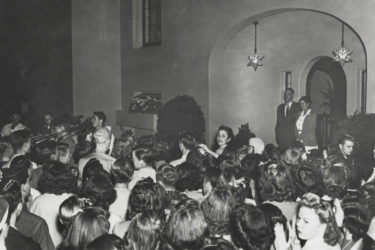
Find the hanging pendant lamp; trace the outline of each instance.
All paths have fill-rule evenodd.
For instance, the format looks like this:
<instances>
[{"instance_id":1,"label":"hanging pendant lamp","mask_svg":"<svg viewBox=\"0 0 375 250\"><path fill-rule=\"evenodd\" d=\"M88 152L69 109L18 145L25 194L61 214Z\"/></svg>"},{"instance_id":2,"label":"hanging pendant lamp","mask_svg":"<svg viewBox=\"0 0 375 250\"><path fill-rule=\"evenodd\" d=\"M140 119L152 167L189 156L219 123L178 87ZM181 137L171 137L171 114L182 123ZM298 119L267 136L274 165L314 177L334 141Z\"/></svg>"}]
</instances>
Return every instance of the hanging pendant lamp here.
<instances>
[{"instance_id":1,"label":"hanging pendant lamp","mask_svg":"<svg viewBox=\"0 0 375 250\"><path fill-rule=\"evenodd\" d=\"M334 56L334 61L339 62L343 67L345 63L350 63L353 61L350 55L354 52L351 50L349 50L344 47L344 23L342 23L342 32L341 43L341 47L332 52Z\"/></svg>"},{"instance_id":2,"label":"hanging pendant lamp","mask_svg":"<svg viewBox=\"0 0 375 250\"><path fill-rule=\"evenodd\" d=\"M254 54L253 56L249 56L248 58L250 62L246 65L249 66L250 66L254 68L254 71L256 71L259 66L263 66L262 59L263 61L264 56L259 56L257 53L257 26L258 22L254 22L255 30L255 39L254 37L255 43L254 50Z\"/></svg>"}]
</instances>

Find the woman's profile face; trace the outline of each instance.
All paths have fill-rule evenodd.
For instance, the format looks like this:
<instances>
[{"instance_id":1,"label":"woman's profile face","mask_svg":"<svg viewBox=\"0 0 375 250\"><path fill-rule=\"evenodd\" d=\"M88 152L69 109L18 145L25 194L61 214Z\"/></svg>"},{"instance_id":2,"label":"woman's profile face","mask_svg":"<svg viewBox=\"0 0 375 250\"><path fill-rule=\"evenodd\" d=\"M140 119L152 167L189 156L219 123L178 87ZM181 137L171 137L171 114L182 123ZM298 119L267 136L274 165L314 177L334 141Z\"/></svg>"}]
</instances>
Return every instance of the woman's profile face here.
<instances>
[{"instance_id":1,"label":"woman's profile face","mask_svg":"<svg viewBox=\"0 0 375 250\"><path fill-rule=\"evenodd\" d=\"M230 139L227 132L224 130L219 130L217 136L217 142L219 146L222 146L226 144L230 141Z\"/></svg>"},{"instance_id":2,"label":"woman's profile face","mask_svg":"<svg viewBox=\"0 0 375 250\"><path fill-rule=\"evenodd\" d=\"M299 210L297 217L297 221L296 223L297 229L297 233L300 239L307 240L314 238L322 229L325 225L320 222L320 220L319 216L316 213L313 208L302 206Z\"/></svg>"}]
</instances>

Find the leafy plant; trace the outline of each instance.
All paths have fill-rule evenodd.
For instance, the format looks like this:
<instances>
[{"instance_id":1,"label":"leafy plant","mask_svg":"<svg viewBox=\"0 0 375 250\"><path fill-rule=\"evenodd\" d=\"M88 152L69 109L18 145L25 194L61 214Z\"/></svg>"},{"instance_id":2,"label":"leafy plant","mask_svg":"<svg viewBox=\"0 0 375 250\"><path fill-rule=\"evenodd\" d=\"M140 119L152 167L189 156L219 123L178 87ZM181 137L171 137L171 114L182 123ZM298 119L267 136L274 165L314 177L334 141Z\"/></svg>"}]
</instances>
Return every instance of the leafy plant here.
<instances>
[{"instance_id":1,"label":"leafy plant","mask_svg":"<svg viewBox=\"0 0 375 250\"><path fill-rule=\"evenodd\" d=\"M157 132L156 137L164 140L170 143L177 138L178 134L182 131L186 131L190 133L198 140L203 140L204 136L205 128L205 120L201 108L192 96L182 95L174 98L165 103L160 110L158 114Z\"/></svg>"}]
</instances>

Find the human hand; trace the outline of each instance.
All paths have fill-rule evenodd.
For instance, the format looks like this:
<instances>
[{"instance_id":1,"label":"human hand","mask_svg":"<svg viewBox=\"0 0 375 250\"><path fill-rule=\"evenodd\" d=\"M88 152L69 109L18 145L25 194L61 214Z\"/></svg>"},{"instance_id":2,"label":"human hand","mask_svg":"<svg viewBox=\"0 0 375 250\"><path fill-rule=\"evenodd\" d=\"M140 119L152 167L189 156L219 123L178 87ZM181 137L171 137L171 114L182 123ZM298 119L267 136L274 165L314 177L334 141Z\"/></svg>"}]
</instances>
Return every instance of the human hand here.
<instances>
[{"instance_id":1,"label":"human hand","mask_svg":"<svg viewBox=\"0 0 375 250\"><path fill-rule=\"evenodd\" d=\"M282 224L278 223L276 223L274 227L275 237L274 244L275 250L287 250L291 244L291 242L289 239L287 242L285 231Z\"/></svg>"},{"instance_id":2,"label":"human hand","mask_svg":"<svg viewBox=\"0 0 375 250\"><path fill-rule=\"evenodd\" d=\"M199 146L199 148L206 152L210 151L209 150L207 146L208 145L202 144L197 145Z\"/></svg>"}]
</instances>

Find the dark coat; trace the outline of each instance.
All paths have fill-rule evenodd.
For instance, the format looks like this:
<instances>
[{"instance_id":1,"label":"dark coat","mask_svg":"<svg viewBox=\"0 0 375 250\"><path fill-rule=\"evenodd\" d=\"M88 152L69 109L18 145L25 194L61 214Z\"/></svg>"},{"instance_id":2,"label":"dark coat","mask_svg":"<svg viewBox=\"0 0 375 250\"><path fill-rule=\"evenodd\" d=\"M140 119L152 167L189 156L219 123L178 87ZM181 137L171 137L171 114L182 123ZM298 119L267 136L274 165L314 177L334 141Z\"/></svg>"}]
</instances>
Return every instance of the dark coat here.
<instances>
[{"instance_id":1,"label":"dark coat","mask_svg":"<svg viewBox=\"0 0 375 250\"><path fill-rule=\"evenodd\" d=\"M298 135L298 131L297 130L295 126L295 133L297 140L302 142L305 146L317 146L316 129L317 119L317 115L311 111L310 110L310 114L306 116L303 123L302 134Z\"/></svg>"},{"instance_id":2,"label":"dark coat","mask_svg":"<svg viewBox=\"0 0 375 250\"><path fill-rule=\"evenodd\" d=\"M277 108L277 121L275 130L276 140L277 143L281 151L285 151L291 144L292 142L296 140L295 131L295 124L298 117L301 111L300 106L297 102L292 102L292 104L285 117L285 104L280 104Z\"/></svg>"}]
</instances>

